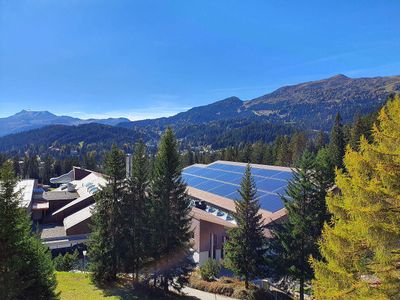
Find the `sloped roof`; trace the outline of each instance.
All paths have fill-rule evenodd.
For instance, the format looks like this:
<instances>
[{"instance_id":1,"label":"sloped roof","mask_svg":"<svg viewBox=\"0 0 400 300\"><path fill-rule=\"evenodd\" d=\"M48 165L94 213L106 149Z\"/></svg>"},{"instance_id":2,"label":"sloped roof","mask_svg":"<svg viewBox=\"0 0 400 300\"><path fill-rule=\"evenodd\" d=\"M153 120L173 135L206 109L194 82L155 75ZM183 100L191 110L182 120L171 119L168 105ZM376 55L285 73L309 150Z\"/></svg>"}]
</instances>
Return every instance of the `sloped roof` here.
<instances>
[{"instance_id":1,"label":"sloped roof","mask_svg":"<svg viewBox=\"0 0 400 300\"><path fill-rule=\"evenodd\" d=\"M64 219L63 223L66 230L90 218L92 214L91 211L94 207L94 204L91 205L86 207L76 212L65 218Z\"/></svg>"}]
</instances>

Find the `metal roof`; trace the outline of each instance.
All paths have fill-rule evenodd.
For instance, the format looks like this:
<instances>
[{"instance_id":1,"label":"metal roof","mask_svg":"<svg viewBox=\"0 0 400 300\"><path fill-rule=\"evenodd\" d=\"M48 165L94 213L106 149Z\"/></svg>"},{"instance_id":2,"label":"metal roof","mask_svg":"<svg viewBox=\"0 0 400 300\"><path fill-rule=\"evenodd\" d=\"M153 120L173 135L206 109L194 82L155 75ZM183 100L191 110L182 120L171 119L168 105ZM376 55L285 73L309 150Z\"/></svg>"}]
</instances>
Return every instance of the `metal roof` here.
<instances>
[{"instance_id":1,"label":"metal roof","mask_svg":"<svg viewBox=\"0 0 400 300\"><path fill-rule=\"evenodd\" d=\"M33 179L27 179L23 180L19 180L15 188L15 191L20 193L20 199L21 203L20 206L23 207L28 207L31 203L33 195L33 190L35 186L35 180Z\"/></svg>"},{"instance_id":2,"label":"metal roof","mask_svg":"<svg viewBox=\"0 0 400 300\"><path fill-rule=\"evenodd\" d=\"M76 212L65 218L64 219L63 223L66 230L90 218L92 214L91 211L94 207L94 204L91 205L86 207Z\"/></svg>"},{"instance_id":3,"label":"metal roof","mask_svg":"<svg viewBox=\"0 0 400 300\"><path fill-rule=\"evenodd\" d=\"M93 173L80 180L74 181L72 182L76 187L79 197L52 213L53 216L57 214L62 212L68 208L73 206L93 196L99 189L106 184L106 179L98 173ZM96 189L92 188L96 186Z\"/></svg>"}]
</instances>

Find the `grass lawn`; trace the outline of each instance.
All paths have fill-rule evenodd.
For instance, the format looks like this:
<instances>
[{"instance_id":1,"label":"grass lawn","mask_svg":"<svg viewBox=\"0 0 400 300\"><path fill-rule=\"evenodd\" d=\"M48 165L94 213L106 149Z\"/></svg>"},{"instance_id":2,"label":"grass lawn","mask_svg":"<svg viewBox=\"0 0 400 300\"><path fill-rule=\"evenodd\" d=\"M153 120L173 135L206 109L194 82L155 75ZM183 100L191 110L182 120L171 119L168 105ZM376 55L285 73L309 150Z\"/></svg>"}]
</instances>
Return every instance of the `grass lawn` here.
<instances>
[{"instance_id":1,"label":"grass lawn","mask_svg":"<svg viewBox=\"0 0 400 300\"><path fill-rule=\"evenodd\" d=\"M152 290L132 290L129 285L129 283L123 282L116 284L110 288L100 289L91 283L90 279L88 274L63 272L58 272L56 273L58 284L57 291L61 292L61 300L70 300L91 299L89 300L106 299L112 300L119 299L132 299L155 300L191 300L194 298L176 295L164 295L156 293Z\"/></svg>"}]
</instances>

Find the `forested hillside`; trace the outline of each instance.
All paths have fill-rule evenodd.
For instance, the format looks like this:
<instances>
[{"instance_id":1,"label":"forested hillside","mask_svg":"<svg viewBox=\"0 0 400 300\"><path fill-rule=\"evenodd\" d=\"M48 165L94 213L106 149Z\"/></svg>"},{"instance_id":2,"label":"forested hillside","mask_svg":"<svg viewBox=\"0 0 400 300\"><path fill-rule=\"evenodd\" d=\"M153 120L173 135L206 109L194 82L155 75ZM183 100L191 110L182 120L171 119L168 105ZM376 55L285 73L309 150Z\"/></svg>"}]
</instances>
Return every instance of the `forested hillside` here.
<instances>
[{"instance_id":1,"label":"forested hillside","mask_svg":"<svg viewBox=\"0 0 400 300\"><path fill-rule=\"evenodd\" d=\"M118 126L133 128L144 127L148 129L161 130L168 126L176 126L205 124L211 121L255 117L260 117L269 122L279 124L289 123L303 129L320 130L318 129L328 130L332 125L336 113L340 113L345 123L351 122L355 115L363 115L377 110L383 105L388 97L400 91L400 76L365 78L350 78L343 75L337 75L326 79L282 87L273 92L251 100L243 101L236 97L232 97L207 105L193 108L187 111L168 118L163 118L123 123Z\"/></svg>"}]
</instances>

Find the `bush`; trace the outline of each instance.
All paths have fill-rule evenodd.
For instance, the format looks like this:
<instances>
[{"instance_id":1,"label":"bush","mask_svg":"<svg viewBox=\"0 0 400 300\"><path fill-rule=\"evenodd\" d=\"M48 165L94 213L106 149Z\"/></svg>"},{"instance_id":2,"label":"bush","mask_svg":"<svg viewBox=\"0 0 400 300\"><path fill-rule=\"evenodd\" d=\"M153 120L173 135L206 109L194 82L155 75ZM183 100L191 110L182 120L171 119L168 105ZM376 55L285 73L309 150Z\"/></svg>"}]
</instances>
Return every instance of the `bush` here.
<instances>
[{"instance_id":1,"label":"bush","mask_svg":"<svg viewBox=\"0 0 400 300\"><path fill-rule=\"evenodd\" d=\"M200 269L201 278L204 280L209 281L211 281L217 277L220 272L221 268L220 263L214 259L208 259L205 263Z\"/></svg>"},{"instance_id":2,"label":"bush","mask_svg":"<svg viewBox=\"0 0 400 300\"><path fill-rule=\"evenodd\" d=\"M53 263L56 270L59 271L70 271L75 268L78 262L78 258L79 254L78 250L76 250L71 254L67 252L63 257L60 253L57 257L53 258Z\"/></svg>"},{"instance_id":3,"label":"bush","mask_svg":"<svg viewBox=\"0 0 400 300\"><path fill-rule=\"evenodd\" d=\"M244 289L235 291L235 292L232 296L239 299L246 300L264 300L275 299L275 298L271 293L264 289L257 288L253 288L248 290Z\"/></svg>"}]
</instances>

